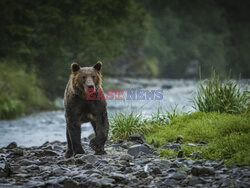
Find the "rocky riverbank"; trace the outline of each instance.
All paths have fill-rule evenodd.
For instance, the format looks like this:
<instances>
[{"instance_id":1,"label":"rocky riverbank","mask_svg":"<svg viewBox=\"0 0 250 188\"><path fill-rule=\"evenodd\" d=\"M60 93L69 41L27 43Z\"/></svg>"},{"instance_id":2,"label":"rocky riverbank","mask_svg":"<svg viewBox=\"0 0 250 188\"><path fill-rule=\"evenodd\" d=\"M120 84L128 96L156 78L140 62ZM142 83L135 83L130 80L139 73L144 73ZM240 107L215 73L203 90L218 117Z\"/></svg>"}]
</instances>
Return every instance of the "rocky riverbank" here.
<instances>
[{"instance_id":1,"label":"rocky riverbank","mask_svg":"<svg viewBox=\"0 0 250 188\"><path fill-rule=\"evenodd\" d=\"M226 168L222 161L195 160L181 158L165 159L160 159L159 155L147 144L133 138L129 141L122 141L115 143L107 143L106 150L108 155L98 156L94 155L88 144L88 139L83 139L82 143L86 153L83 155L77 155L73 158L65 159L64 154L66 147L66 143L57 141L53 142L45 142L42 146L25 148L17 146L14 142L0 149L0 187L95 187L250 187L250 166L236 166L232 168Z\"/></svg>"}]
</instances>

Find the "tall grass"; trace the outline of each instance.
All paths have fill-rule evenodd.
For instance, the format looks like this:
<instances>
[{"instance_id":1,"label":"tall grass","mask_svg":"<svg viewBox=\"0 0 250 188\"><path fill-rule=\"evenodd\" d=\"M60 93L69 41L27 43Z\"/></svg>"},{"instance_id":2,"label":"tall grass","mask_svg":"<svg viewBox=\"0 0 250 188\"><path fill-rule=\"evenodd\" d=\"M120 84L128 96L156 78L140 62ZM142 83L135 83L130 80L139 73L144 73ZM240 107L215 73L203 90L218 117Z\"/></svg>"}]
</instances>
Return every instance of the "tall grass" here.
<instances>
[{"instance_id":1,"label":"tall grass","mask_svg":"<svg viewBox=\"0 0 250 188\"><path fill-rule=\"evenodd\" d=\"M214 112L212 111L223 113L223 112L228 113L242 113L248 111L249 111L250 103L249 96L249 92L247 87L242 90L239 83L231 81L229 79L224 82L220 81L219 76L214 73L216 72L212 71L212 73L211 78L205 81L205 83L201 83L198 87L198 91L197 96L193 99L194 107L195 109L200 111L203 112Z\"/></svg>"},{"instance_id":2,"label":"tall grass","mask_svg":"<svg viewBox=\"0 0 250 188\"><path fill-rule=\"evenodd\" d=\"M119 112L110 118L110 136L115 139L126 139L131 135L135 133L140 133L144 134L148 132L150 130L150 126L148 125L147 121L143 119L141 114L137 115L132 112L127 114L124 114Z\"/></svg>"},{"instance_id":3,"label":"tall grass","mask_svg":"<svg viewBox=\"0 0 250 188\"><path fill-rule=\"evenodd\" d=\"M119 112L113 115L110 119L110 137L111 137L116 140L119 139L126 139L130 136L135 133L140 133L145 134L149 133L154 125L158 125L162 126L168 124L176 118L179 114L177 111L177 106L171 108L172 113L166 110L164 112L160 107L158 108L156 113L154 113L148 118L142 117L142 115L140 114L135 114L134 112L128 113L121 113Z\"/></svg>"},{"instance_id":4,"label":"tall grass","mask_svg":"<svg viewBox=\"0 0 250 188\"><path fill-rule=\"evenodd\" d=\"M35 73L31 71L31 72L27 73L24 66L21 65L14 62L8 63L10 62L2 62L1 60L0 65L0 119L9 119L18 117L23 114L27 114L39 110L52 109L53 107L52 103L46 98L42 91L38 86L39 82L36 77Z\"/></svg>"},{"instance_id":5,"label":"tall grass","mask_svg":"<svg viewBox=\"0 0 250 188\"><path fill-rule=\"evenodd\" d=\"M166 110L162 110L161 106L160 108L159 106L156 112L152 114L150 119L148 119L148 121L150 124L165 125L172 121L173 120L180 114L177 109L178 105L174 105L176 106L171 106L171 111Z\"/></svg>"}]
</instances>

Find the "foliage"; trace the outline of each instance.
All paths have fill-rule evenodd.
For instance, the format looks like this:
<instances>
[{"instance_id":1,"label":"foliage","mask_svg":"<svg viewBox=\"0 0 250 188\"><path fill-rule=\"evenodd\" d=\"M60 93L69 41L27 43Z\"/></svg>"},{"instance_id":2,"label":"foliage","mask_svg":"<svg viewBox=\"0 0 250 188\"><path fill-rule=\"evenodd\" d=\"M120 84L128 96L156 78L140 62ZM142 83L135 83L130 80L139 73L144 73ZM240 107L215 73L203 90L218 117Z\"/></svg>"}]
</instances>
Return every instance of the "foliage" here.
<instances>
[{"instance_id":1,"label":"foliage","mask_svg":"<svg viewBox=\"0 0 250 188\"><path fill-rule=\"evenodd\" d=\"M150 129L150 128L146 122L147 121L143 120L141 114L137 115L132 112L128 114L118 113L116 113L110 120L110 133L112 138L117 139L126 139L131 135L135 133L143 133L143 134L147 133Z\"/></svg>"},{"instance_id":2,"label":"foliage","mask_svg":"<svg viewBox=\"0 0 250 188\"><path fill-rule=\"evenodd\" d=\"M42 78L42 85L48 96L53 97L60 95L62 96L68 77L70 70L70 64L73 60L80 61L81 65L89 66L94 64L97 60L101 60L105 62L104 73L109 72L113 66L108 63L122 54L125 48L128 54L136 46L142 43L145 33L144 21L146 14L144 10L133 0L123 0L119 1L113 0L89 1L86 0L74 1L63 0L59 2L55 0L45 1L33 0L35 1L23 0L4 0L0 2L1 10L0 33L2 40L0 42L0 58L11 58L28 65L27 68L34 67L37 71L38 75ZM51 88L51 82L55 84Z\"/></svg>"},{"instance_id":3,"label":"foliage","mask_svg":"<svg viewBox=\"0 0 250 188\"><path fill-rule=\"evenodd\" d=\"M247 87L242 91L239 83L231 81L229 79L223 83L219 80L219 76L216 75L214 71L212 73L212 77L208 80L205 81L205 85L204 83L200 83L198 90L197 96L193 99L194 107L197 110L204 112L211 112L215 111L223 113L223 112L228 113L241 113L247 111L249 111L250 103L249 92Z\"/></svg>"},{"instance_id":4,"label":"foliage","mask_svg":"<svg viewBox=\"0 0 250 188\"><path fill-rule=\"evenodd\" d=\"M165 125L172 121L173 120L180 114L177 110L177 105L173 106L175 107L171 107L171 112L167 110L166 109L163 113L162 110L163 109L159 107L156 112L151 115L150 119L146 120L148 121L148 123L152 124Z\"/></svg>"},{"instance_id":5,"label":"foliage","mask_svg":"<svg viewBox=\"0 0 250 188\"><path fill-rule=\"evenodd\" d=\"M14 62L6 62L1 61L0 66L0 119L8 119L18 117L25 113L30 113L38 110L53 109L54 107L45 96L43 92L38 88L39 82L34 74L31 70L28 74L24 71L25 67L21 65Z\"/></svg>"},{"instance_id":6,"label":"foliage","mask_svg":"<svg viewBox=\"0 0 250 188\"><path fill-rule=\"evenodd\" d=\"M62 94L68 78L69 71L69 65L73 60L77 60L83 65L92 65L98 60L104 61L104 74L115 76L122 75L136 76L193 77L198 76L198 66L202 68L203 75L208 76L211 65L222 74L231 68L237 74L242 73L243 77L249 77L249 33L250 25L248 21L249 13L247 6L249 2L244 1L245 7L242 1L225 0L219 1L212 0L203 2L195 0L188 1L156 0L139 1L133 0L109 0L91 1L83 0L75 1L63 0L59 2L55 0L46 1L12 0L1 0L0 4L1 8L0 35L2 39L0 43L0 58L10 58L27 65L27 69L35 69L42 82L42 86L48 96L55 97ZM53 88L51 83L55 83Z\"/></svg>"},{"instance_id":7,"label":"foliage","mask_svg":"<svg viewBox=\"0 0 250 188\"><path fill-rule=\"evenodd\" d=\"M249 112L240 114L213 113L195 112L196 113L187 114L176 117L171 123L171 125L160 126L155 124L148 134L145 135L146 139L149 143L153 143L155 147L159 147L164 145L168 142L174 142L178 136L182 134L184 143L192 142L193 143L198 143L205 142L210 144L203 146L195 146L183 145L182 149L184 153L184 156L188 157L193 152L201 152L200 158L213 159L220 159L225 160L226 164L230 165L235 164L250 165L249 151L250 152L249 146L250 138L250 126L249 122L250 120L250 116ZM174 156L177 154L172 151L168 151L162 150L161 154L166 157L169 155Z\"/></svg>"}]
</instances>

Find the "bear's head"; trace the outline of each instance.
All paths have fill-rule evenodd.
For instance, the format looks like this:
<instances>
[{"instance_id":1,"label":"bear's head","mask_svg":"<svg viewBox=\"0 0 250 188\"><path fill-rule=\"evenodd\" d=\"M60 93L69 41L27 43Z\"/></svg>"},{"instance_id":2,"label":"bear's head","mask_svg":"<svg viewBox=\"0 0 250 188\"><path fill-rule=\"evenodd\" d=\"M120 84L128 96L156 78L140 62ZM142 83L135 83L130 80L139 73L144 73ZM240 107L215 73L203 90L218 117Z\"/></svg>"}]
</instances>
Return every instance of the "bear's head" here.
<instances>
[{"instance_id":1,"label":"bear's head","mask_svg":"<svg viewBox=\"0 0 250 188\"><path fill-rule=\"evenodd\" d=\"M73 62L71 65L71 79L73 87L78 89L84 93L87 93L88 88L89 89L93 89L93 90L102 88L101 87L102 81L102 77L101 72L102 62L98 61L93 67L80 67L78 63Z\"/></svg>"}]
</instances>

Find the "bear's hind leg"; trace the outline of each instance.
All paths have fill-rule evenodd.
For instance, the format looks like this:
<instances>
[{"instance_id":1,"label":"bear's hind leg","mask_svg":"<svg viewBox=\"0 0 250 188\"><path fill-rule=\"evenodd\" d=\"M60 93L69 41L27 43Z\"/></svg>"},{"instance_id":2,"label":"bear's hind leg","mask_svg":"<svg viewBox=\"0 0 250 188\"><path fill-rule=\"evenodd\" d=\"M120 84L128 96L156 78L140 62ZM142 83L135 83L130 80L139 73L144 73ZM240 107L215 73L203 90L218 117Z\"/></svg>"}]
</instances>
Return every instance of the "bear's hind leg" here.
<instances>
[{"instance_id":1,"label":"bear's hind leg","mask_svg":"<svg viewBox=\"0 0 250 188\"><path fill-rule=\"evenodd\" d=\"M107 137L105 133L105 127L103 127L102 122L101 120L97 121L99 120L93 120L95 121L91 121L91 123L94 129L96 137L90 140L90 147L94 150L96 155L101 155L106 154L105 149L104 151L104 146L107 139Z\"/></svg>"}]
</instances>

